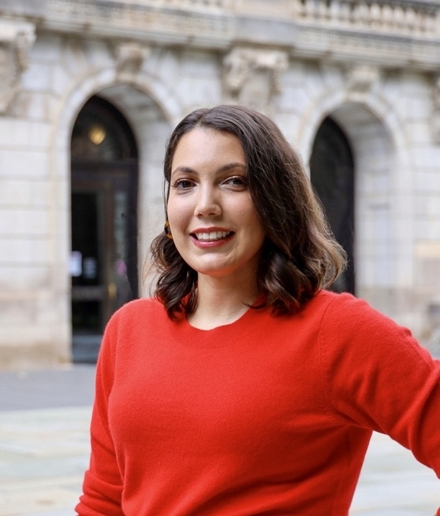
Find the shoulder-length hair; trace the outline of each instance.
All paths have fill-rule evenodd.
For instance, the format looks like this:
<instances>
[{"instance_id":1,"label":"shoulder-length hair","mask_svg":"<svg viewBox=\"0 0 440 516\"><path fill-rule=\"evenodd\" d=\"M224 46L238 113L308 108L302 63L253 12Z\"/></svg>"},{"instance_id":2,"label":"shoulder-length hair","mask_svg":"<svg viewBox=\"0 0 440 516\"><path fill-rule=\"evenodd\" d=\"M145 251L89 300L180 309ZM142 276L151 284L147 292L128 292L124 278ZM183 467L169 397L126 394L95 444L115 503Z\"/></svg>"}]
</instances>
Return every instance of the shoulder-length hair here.
<instances>
[{"instance_id":1,"label":"shoulder-length hair","mask_svg":"<svg viewBox=\"0 0 440 516\"><path fill-rule=\"evenodd\" d=\"M179 141L182 136L196 128L208 128L235 135L242 145L246 160L248 187L255 207L266 234L257 274L257 283L262 300L258 307L270 307L276 315L294 314L321 289L330 285L345 267L345 253L332 235L320 204L313 191L300 157L287 141L276 124L267 117L252 109L236 105L221 105L210 109L198 109L186 116L175 128L168 142L164 162L164 174L167 188L166 201L169 194L172 161ZM163 303L170 318L174 319L180 314L190 315L197 308L197 272L182 259L172 240L163 232L153 240L151 247L152 259L160 274L156 283L155 297Z\"/></svg>"}]
</instances>

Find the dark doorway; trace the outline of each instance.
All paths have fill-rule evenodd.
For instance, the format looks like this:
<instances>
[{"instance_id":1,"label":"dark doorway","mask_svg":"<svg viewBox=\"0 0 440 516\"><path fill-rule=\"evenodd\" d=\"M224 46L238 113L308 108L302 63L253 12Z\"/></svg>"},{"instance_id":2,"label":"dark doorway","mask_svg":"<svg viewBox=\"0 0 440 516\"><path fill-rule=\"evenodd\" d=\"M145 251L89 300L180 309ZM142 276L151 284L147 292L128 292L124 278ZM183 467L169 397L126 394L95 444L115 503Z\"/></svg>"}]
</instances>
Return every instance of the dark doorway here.
<instances>
[{"instance_id":1,"label":"dark doorway","mask_svg":"<svg viewBox=\"0 0 440 516\"><path fill-rule=\"evenodd\" d=\"M349 142L343 131L335 121L327 117L318 130L313 147L310 161L311 179L313 186L323 205L332 230L337 240L348 254L348 268L336 281L330 289L339 292L345 291L355 294L354 228L354 161Z\"/></svg>"},{"instance_id":2,"label":"dark doorway","mask_svg":"<svg viewBox=\"0 0 440 516\"><path fill-rule=\"evenodd\" d=\"M138 173L137 148L132 131L121 113L112 104L95 95L85 104L78 117L73 128L71 146L71 246L70 269L72 284L72 352L74 362L96 362L104 328L111 315L121 306L138 295L137 255L137 191Z\"/></svg>"}]
</instances>

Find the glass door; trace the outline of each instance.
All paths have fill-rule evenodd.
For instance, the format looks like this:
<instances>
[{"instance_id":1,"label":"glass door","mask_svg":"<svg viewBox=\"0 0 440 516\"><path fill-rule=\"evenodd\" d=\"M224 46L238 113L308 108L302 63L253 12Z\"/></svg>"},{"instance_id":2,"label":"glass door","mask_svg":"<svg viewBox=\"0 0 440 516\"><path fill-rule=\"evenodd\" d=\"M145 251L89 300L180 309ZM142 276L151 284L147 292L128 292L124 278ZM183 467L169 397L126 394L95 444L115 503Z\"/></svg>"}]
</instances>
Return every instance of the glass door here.
<instances>
[{"instance_id":1,"label":"glass door","mask_svg":"<svg viewBox=\"0 0 440 516\"><path fill-rule=\"evenodd\" d=\"M92 97L82 109L73 128L71 145L72 165L71 188L71 252L70 256L72 333L73 358L75 362L95 362L105 326L113 313L125 303L138 296L137 253L137 154L135 141L126 121L112 105L102 98Z\"/></svg>"},{"instance_id":2,"label":"glass door","mask_svg":"<svg viewBox=\"0 0 440 516\"><path fill-rule=\"evenodd\" d=\"M104 262L104 258L108 250L109 242L104 237L106 232L101 230L105 223L105 203L109 201L105 197L105 190L101 192L92 188L88 189L84 188L72 192L71 204L72 214L72 239L70 267L72 282L72 323L74 335L101 335L103 328L104 313L108 311L108 296L106 290L107 280Z\"/></svg>"}]
</instances>

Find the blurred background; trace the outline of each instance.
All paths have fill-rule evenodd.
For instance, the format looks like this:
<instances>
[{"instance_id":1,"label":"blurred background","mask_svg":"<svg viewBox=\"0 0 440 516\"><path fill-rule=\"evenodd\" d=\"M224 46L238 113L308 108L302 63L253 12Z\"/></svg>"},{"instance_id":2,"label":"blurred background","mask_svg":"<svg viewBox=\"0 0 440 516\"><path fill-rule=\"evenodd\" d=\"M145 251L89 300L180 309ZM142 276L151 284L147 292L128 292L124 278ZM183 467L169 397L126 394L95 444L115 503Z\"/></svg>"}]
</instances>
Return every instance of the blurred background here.
<instances>
[{"instance_id":1,"label":"blurred background","mask_svg":"<svg viewBox=\"0 0 440 516\"><path fill-rule=\"evenodd\" d=\"M433 0L0 0L0 369L46 368L73 362L94 362L105 324L116 309L131 298L148 295L148 282L141 281L151 239L161 231L164 223L162 161L166 139L176 122L194 108L222 103L238 103L252 106L272 117L301 154L338 240L349 254L350 267L333 288L353 292L410 329L434 354L440 351L440 4Z\"/></svg>"}]
</instances>

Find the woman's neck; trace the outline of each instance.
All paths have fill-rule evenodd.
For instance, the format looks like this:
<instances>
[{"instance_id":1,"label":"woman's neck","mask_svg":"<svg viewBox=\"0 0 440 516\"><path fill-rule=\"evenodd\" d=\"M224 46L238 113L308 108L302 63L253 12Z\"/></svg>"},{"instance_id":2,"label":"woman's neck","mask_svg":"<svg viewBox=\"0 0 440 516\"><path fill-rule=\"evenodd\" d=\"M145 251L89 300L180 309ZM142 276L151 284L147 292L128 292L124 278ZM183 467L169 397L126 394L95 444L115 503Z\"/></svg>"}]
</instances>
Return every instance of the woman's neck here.
<instances>
[{"instance_id":1,"label":"woman's neck","mask_svg":"<svg viewBox=\"0 0 440 516\"><path fill-rule=\"evenodd\" d=\"M232 323L237 320L247 311L249 307L258 297L258 291L255 279L254 277L251 282L241 278L240 282L203 276L199 275L197 294L198 302L196 311L188 318L191 325L197 328L208 330L224 325Z\"/></svg>"}]
</instances>

